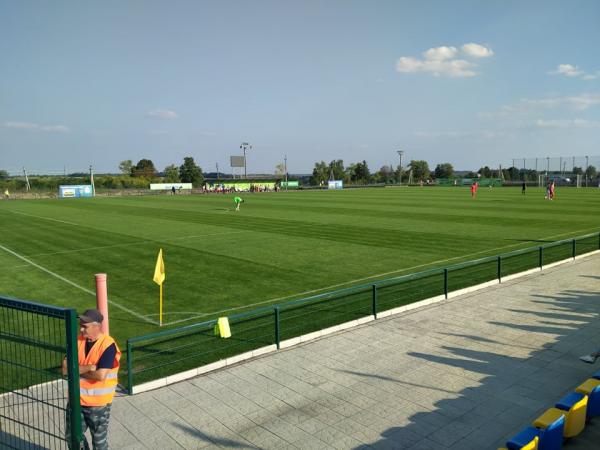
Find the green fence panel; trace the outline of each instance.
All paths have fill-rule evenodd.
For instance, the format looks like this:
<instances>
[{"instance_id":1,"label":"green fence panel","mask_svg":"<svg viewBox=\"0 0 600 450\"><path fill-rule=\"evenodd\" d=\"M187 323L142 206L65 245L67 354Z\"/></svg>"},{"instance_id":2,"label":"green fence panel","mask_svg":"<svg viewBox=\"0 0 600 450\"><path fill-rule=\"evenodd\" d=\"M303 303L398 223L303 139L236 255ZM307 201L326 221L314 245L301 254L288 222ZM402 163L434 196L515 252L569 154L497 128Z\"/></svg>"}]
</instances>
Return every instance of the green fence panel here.
<instances>
[{"instance_id":1,"label":"green fence panel","mask_svg":"<svg viewBox=\"0 0 600 450\"><path fill-rule=\"evenodd\" d=\"M347 290L340 293L327 296L320 296L316 299L308 302L294 303L280 305L280 325L281 341L292 338L371 315L372 311L372 286L367 286L354 290Z\"/></svg>"},{"instance_id":2,"label":"green fence panel","mask_svg":"<svg viewBox=\"0 0 600 450\"><path fill-rule=\"evenodd\" d=\"M211 321L173 333L149 335L142 340L131 339L129 342L131 359L128 376L131 384L135 385L194 368L275 343L275 334L274 313L271 309L262 311L252 315L241 315L229 317L230 327L232 335L230 338L222 338L216 335L214 329L216 321Z\"/></svg>"},{"instance_id":3,"label":"green fence panel","mask_svg":"<svg viewBox=\"0 0 600 450\"><path fill-rule=\"evenodd\" d=\"M489 258L473 264L458 265L448 268L448 289L450 292L497 279L497 258Z\"/></svg>"},{"instance_id":4,"label":"green fence panel","mask_svg":"<svg viewBox=\"0 0 600 450\"><path fill-rule=\"evenodd\" d=\"M534 248L521 252L517 252L501 256L501 277L506 277L506 276L522 272L539 267L539 248Z\"/></svg>"},{"instance_id":5,"label":"green fence panel","mask_svg":"<svg viewBox=\"0 0 600 450\"><path fill-rule=\"evenodd\" d=\"M571 240L567 241L562 241L555 244L551 244L544 246L543 255L543 264L546 265L563 260L567 259L572 257L572 241Z\"/></svg>"},{"instance_id":6,"label":"green fence panel","mask_svg":"<svg viewBox=\"0 0 600 450\"><path fill-rule=\"evenodd\" d=\"M396 282L388 283L382 283L378 285L378 310L384 311L425 299L438 296L444 294L444 273L442 269L419 277L407 277Z\"/></svg>"},{"instance_id":7,"label":"green fence panel","mask_svg":"<svg viewBox=\"0 0 600 450\"><path fill-rule=\"evenodd\" d=\"M79 382L76 339L78 327L75 311L11 298L0 297L0 448L31 449L67 449L78 445L81 439L81 426L79 398ZM68 361L68 377L64 379L62 373L62 364L66 356ZM67 421L71 421L71 440L67 436ZM73 399L69 405L68 398Z\"/></svg>"},{"instance_id":8,"label":"green fence panel","mask_svg":"<svg viewBox=\"0 0 600 450\"><path fill-rule=\"evenodd\" d=\"M599 235L593 235L589 236L576 239L576 247L577 255L581 255L587 253L592 252L599 249Z\"/></svg>"}]
</instances>

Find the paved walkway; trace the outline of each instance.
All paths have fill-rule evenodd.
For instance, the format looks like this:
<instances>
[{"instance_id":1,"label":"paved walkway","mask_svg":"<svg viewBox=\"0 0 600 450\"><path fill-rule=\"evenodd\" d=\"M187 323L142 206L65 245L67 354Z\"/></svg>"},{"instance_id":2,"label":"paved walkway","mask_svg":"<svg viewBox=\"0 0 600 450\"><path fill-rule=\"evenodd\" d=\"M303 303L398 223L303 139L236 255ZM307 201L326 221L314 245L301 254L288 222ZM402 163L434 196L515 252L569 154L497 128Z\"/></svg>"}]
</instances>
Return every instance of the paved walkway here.
<instances>
[{"instance_id":1,"label":"paved walkway","mask_svg":"<svg viewBox=\"0 0 600 450\"><path fill-rule=\"evenodd\" d=\"M600 347L600 256L593 256L421 309L385 319L155 391L115 399L109 440L113 449L198 449L202 448L273 449L477 449L496 448L562 396L600 368L579 362L577 357ZM596 418L581 437L567 444L564 448L584 448L585 443L599 442L600 418Z\"/></svg>"}]
</instances>

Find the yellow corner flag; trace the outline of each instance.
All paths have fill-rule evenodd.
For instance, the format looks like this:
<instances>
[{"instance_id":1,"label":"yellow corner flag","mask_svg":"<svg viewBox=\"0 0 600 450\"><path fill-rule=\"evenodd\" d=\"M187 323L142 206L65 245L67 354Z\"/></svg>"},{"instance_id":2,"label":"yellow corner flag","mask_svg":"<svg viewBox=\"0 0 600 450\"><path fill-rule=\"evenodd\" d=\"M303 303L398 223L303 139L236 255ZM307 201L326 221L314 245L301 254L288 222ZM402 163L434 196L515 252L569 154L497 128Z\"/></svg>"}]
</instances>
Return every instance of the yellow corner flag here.
<instances>
[{"instance_id":1,"label":"yellow corner flag","mask_svg":"<svg viewBox=\"0 0 600 450\"><path fill-rule=\"evenodd\" d=\"M159 326L162 326L163 306L163 284L166 277L163 256L162 247L159 251L156 263L153 279L154 282L159 285L160 289L159 308Z\"/></svg>"},{"instance_id":2,"label":"yellow corner flag","mask_svg":"<svg viewBox=\"0 0 600 450\"><path fill-rule=\"evenodd\" d=\"M160 248L158 255L156 263L155 268L153 279L154 282L159 285L162 285L165 279L165 271L162 248L161 250Z\"/></svg>"}]
</instances>

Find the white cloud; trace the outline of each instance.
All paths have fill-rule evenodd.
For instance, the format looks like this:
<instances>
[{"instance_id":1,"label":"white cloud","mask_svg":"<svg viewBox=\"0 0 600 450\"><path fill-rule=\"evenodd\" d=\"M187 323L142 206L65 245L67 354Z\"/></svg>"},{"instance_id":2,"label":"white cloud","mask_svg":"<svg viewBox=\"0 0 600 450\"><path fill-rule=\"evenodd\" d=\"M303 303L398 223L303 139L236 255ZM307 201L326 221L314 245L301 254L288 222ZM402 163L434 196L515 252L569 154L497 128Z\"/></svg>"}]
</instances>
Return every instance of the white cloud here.
<instances>
[{"instance_id":1,"label":"white cloud","mask_svg":"<svg viewBox=\"0 0 600 450\"><path fill-rule=\"evenodd\" d=\"M456 48L451 46L441 46L439 47L431 48L424 52L423 51L423 56L428 60L440 61L454 58L458 52Z\"/></svg>"},{"instance_id":2,"label":"white cloud","mask_svg":"<svg viewBox=\"0 0 600 450\"><path fill-rule=\"evenodd\" d=\"M550 74L559 75L564 75L568 77L576 77L585 73L576 66L569 64L559 64L555 70L550 72Z\"/></svg>"},{"instance_id":3,"label":"white cloud","mask_svg":"<svg viewBox=\"0 0 600 450\"><path fill-rule=\"evenodd\" d=\"M13 129L17 129L31 131L40 131L62 133L69 133L70 129L66 126L62 125L42 125L34 123L25 122L7 121L9 122L4 122L2 126L5 128Z\"/></svg>"},{"instance_id":4,"label":"white cloud","mask_svg":"<svg viewBox=\"0 0 600 450\"><path fill-rule=\"evenodd\" d=\"M600 77L600 70L593 74L588 73L581 69L577 65L567 64L559 64L556 69L548 72L549 74L554 75L562 75L573 78L577 78L588 81L590 80L594 80Z\"/></svg>"},{"instance_id":5,"label":"white cloud","mask_svg":"<svg viewBox=\"0 0 600 450\"><path fill-rule=\"evenodd\" d=\"M592 93L585 93L580 95L556 97L551 97L539 99L535 99L523 98L514 104L502 106L499 110L491 112L482 112L478 113L478 117L488 119L504 118L533 112L541 110L564 109L575 111L582 111L596 106L600 106L600 94Z\"/></svg>"},{"instance_id":6,"label":"white cloud","mask_svg":"<svg viewBox=\"0 0 600 450\"><path fill-rule=\"evenodd\" d=\"M178 117L177 113L171 110L159 109L152 109L147 112L147 116L150 117L164 119L174 119L178 118Z\"/></svg>"},{"instance_id":7,"label":"white cloud","mask_svg":"<svg viewBox=\"0 0 600 450\"><path fill-rule=\"evenodd\" d=\"M470 43L462 45L462 51L467 55L471 57L478 58L484 58L493 56L494 52L490 48L483 45L478 44L474 43Z\"/></svg>"},{"instance_id":8,"label":"white cloud","mask_svg":"<svg viewBox=\"0 0 600 450\"><path fill-rule=\"evenodd\" d=\"M583 119L558 119L548 120L538 119L535 123L537 127L541 128L556 129L579 128L600 128L600 121L591 121Z\"/></svg>"},{"instance_id":9,"label":"white cloud","mask_svg":"<svg viewBox=\"0 0 600 450\"><path fill-rule=\"evenodd\" d=\"M460 77L472 77L477 75L478 73L471 69L475 67L474 64L465 60L421 60L410 57L401 57L396 64L397 71L403 73L408 73L427 72L437 76Z\"/></svg>"},{"instance_id":10,"label":"white cloud","mask_svg":"<svg viewBox=\"0 0 600 450\"><path fill-rule=\"evenodd\" d=\"M480 74L476 71L477 65L473 62L465 59L459 58L459 50L453 46L439 46L427 50L422 53L423 59L407 56L400 57L396 64L396 70L401 73L429 73L437 77L444 76L457 78L460 77L472 77ZM489 48L478 44L470 43L462 46L462 51L468 57L475 58L492 57L493 53Z\"/></svg>"},{"instance_id":11,"label":"white cloud","mask_svg":"<svg viewBox=\"0 0 600 450\"><path fill-rule=\"evenodd\" d=\"M413 133L416 137L427 139L463 139L486 140L504 139L511 136L510 133L500 130L478 130L476 131L417 131Z\"/></svg>"},{"instance_id":12,"label":"white cloud","mask_svg":"<svg viewBox=\"0 0 600 450\"><path fill-rule=\"evenodd\" d=\"M40 126L41 131L56 132L63 133L67 133L70 131L69 128L63 125L43 125L45 126Z\"/></svg>"}]
</instances>

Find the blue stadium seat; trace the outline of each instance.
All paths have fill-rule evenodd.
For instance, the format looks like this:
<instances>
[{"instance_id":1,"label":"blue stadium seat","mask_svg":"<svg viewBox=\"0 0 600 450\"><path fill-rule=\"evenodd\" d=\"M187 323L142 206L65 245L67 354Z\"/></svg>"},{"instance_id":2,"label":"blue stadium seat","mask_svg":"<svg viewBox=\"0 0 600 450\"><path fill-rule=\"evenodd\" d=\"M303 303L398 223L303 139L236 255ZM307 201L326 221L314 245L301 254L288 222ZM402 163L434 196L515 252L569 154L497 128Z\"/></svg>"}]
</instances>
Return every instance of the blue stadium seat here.
<instances>
[{"instance_id":1,"label":"blue stadium seat","mask_svg":"<svg viewBox=\"0 0 600 450\"><path fill-rule=\"evenodd\" d=\"M538 435L540 439L538 448L541 450L558 450L562 449L565 420L565 415L563 411L556 408L550 408L541 416L534 420L533 424L538 430Z\"/></svg>"},{"instance_id":2,"label":"blue stadium seat","mask_svg":"<svg viewBox=\"0 0 600 450\"><path fill-rule=\"evenodd\" d=\"M586 381L576 388L576 392L587 395L588 397L587 413L586 416L587 420L600 415L600 379L591 378Z\"/></svg>"},{"instance_id":3,"label":"blue stadium seat","mask_svg":"<svg viewBox=\"0 0 600 450\"><path fill-rule=\"evenodd\" d=\"M520 432L516 435L511 438L506 444L508 450L537 450L539 441L538 432L539 430L533 427L527 427Z\"/></svg>"}]
</instances>

